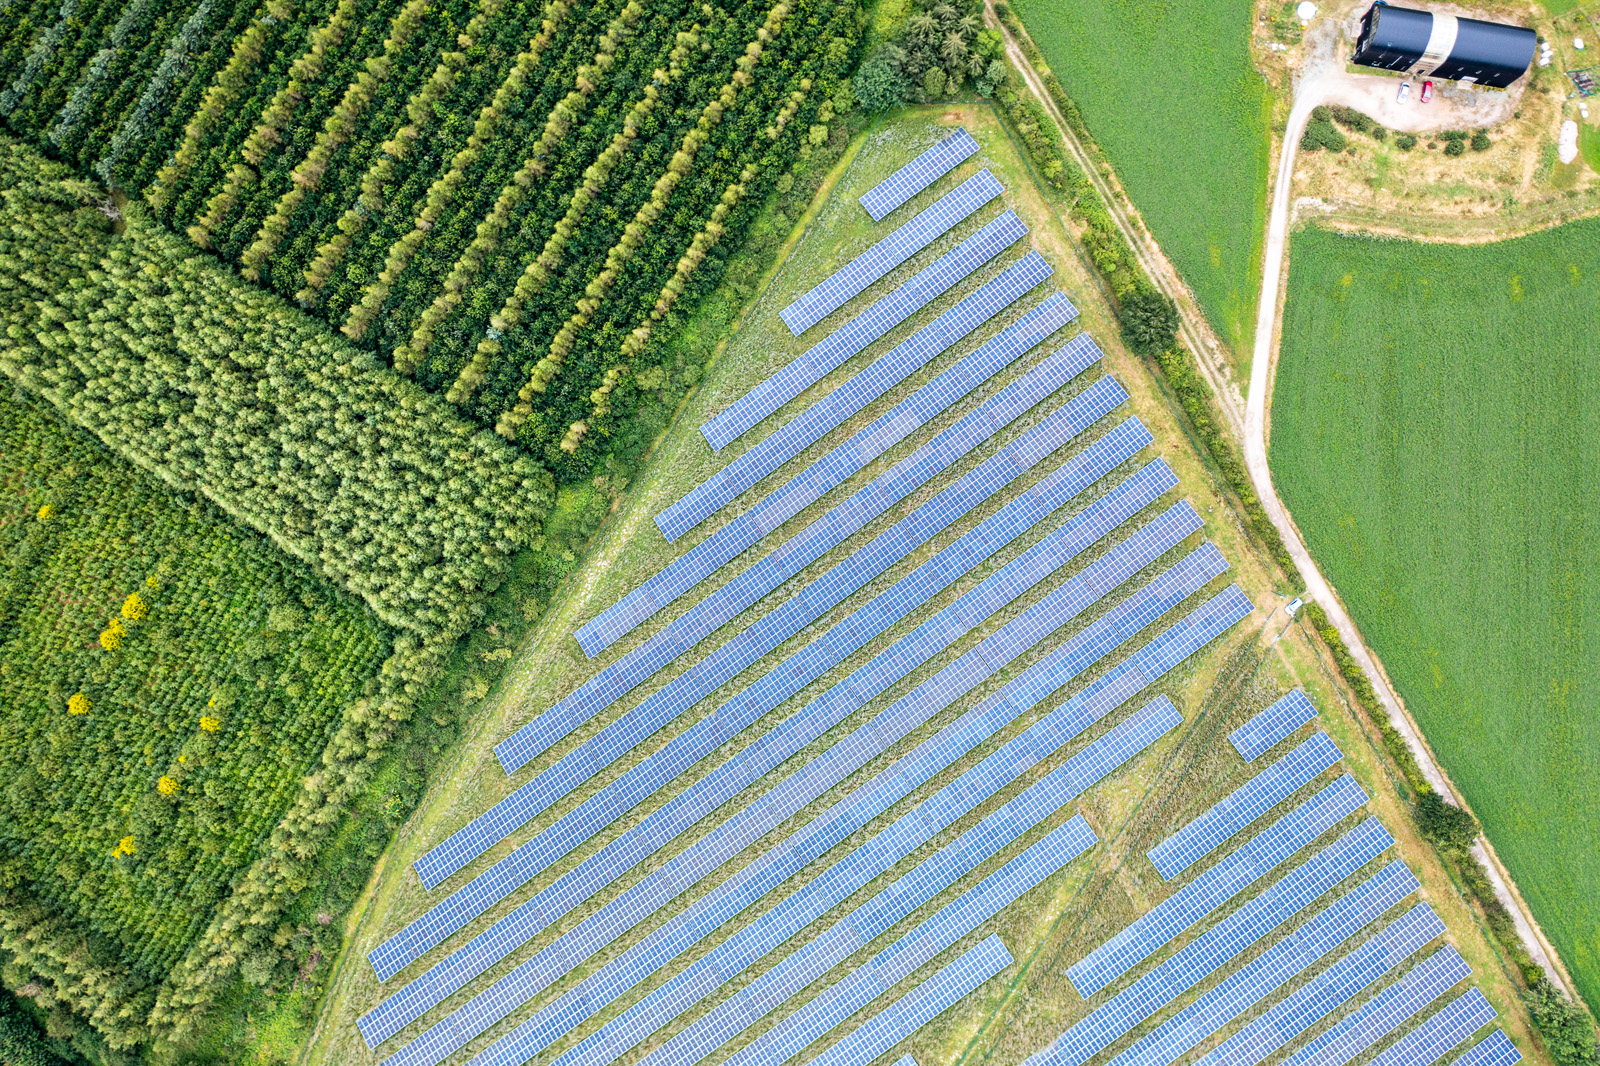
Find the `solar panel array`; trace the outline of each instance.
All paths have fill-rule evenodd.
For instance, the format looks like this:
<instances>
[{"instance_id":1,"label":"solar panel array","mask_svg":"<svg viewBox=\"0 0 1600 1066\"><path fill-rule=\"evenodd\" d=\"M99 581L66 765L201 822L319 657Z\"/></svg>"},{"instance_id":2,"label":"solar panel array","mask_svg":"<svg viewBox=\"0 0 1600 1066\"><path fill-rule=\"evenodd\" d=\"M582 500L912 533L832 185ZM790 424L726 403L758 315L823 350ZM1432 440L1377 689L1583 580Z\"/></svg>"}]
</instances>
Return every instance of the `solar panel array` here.
<instances>
[{"instance_id":1,"label":"solar panel array","mask_svg":"<svg viewBox=\"0 0 1600 1066\"><path fill-rule=\"evenodd\" d=\"M1003 187L987 168L965 181L825 280L780 311L779 316L795 337L800 335L1002 193Z\"/></svg>"},{"instance_id":2,"label":"solar panel array","mask_svg":"<svg viewBox=\"0 0 1600 1066\"><path fill-rule=\"evenodd\" d=\"M1144 493L1166 490L1172 476L1163 464L1152 464L1071 522L958 599L749 748L646 817L369 1014L360 1025L371 1043L379 1042L705 816L988 617L1121 523L1121 514L1137 509ZM812 773L806 796L843 778L875 752L929 718L1022 651L1093 604L1095 600L1200 528L1200 520L1188 503L1179 503L1094 561L1084 571L1061 584L935 678L857 732L880 745L845 743ZM793 796L783 809L797 809Z\"/></svg>"},{"instance_id":3,"label":"solar panel array","mask_svg":"<svg viewBox=\"0 0 1600 1066\"><path fill-rule=\"evenodd\" d=\"M1471 988L1387 1048L1373 1060L1371 1066L1433 1066L1449 1052L1496 1017L1496 1011L1478 989Z\"/></svg>"},{"instance_id":4,"label":"solar panel array","mask_svg":"<svg viewBox=\"0 0 1600 1066\"><path fill-rule=\"evenodd\" d=\"M1080 1066L1309 905L1335 885L1381 854L1394 841L1375 819L1368 819L1317 853L1068 1029L1051 1047L1029 1059L1031 1066Z\"/></svg>"},{"instance_id":5,"label":"solar panel array","mask_svg":"<svg viewBox=\"0 0 1600 1066\"><path fill-rule=\"evenodd\" d=\"M1520 1052L1502 1030L1497 1029L1454 1061L1453 1066L1512 1066L1523 1058Z\"/></svg>"},{"instance_id":6,"label":"solar panel array","mask_svg":"<svg viewBox=\"0 0 1600 1066\"><path fill-rule=\"evenodd\" d=\"M1343 755L1325 733L1319 732L1151 850L1147 856L1166 880L1173 878L1228 839L1247 827L1339 761Z\"/></svg>"},{"instance_id":7,"label":"solar panel array","mask_svg":"<svg viewBox=\"0 0 1600 1066\"><path fill-rule=\"evenodd\" d=\"M1394 983L1379 992L1355 1011L1309 1041L1285 1061L1285 1066L1342 1066L1371 1047L1471 973L1470 969L1453 946L1445 945Z\"/></svg>"},{"instance_id":8,"label":"solar panel array","mask_svg":"<svg viewBox=\"0 0 1600 1066\"><path fill-rule=\"evenodd\" d=\"M745 1061L769 1063L788 1059L853 1014L1093 846L1098 839L1080 814L1051 832L855 970L794 1011L729 1060L723 1066L742 1066ZM743 990L700 1017L647 1056L640 1066L693 1066L775 1010L840 961L836 945L865 935L854 926L815 939L804 953L798 951Z\"/></svg>"},{"instance_id":9,"label":"solar panel array","mask_svg":"<svg viewBox=\"0 0 1600 1066\"><path fill-rule=\"evenodd\" d=\"M1208 543L951 724L777 846L724 881L499 1040L491 1049L523 1062L682 951L796 873L1155 620L1227 565ZM781 822L769 805L758 802L649 875L435 1026L388 1061L397 1064L433 1063L577 966ZM1235 586L1211 599L1093 685L1029 729L1030 738L1059 736L1058 744L1129 697L1248 614L1252 607ZM904 855L908 840L920 843L937 809L930 800L895 825L905 827L893 835L886 831L848 858L847 873L874 876ZM992 757L962 777L964 781L992 781ZM799 790L782 784L774 791L788 799ZM827 758L826 754L799 773L803 777ZM800 806L821 793L808 788ZM878 736L878 751L889 738ZM971 777L980 768L989 777Z\"/></svg>"},{"instance_id":10,"label":"solar panel array","mask_svg":"<svg viewBox=\"0 0 1600 1066\"><path fill-rule=\"evenodd\" d=\"M578 641L590 657L628 632L924 425L1077 316L1076 310L1061 294L1054 294L795 477L694 546L578 630ZM1057 355L1007 387L889 471L885 478L920 486L947 463L962 443L988 437L1007 421L991 422L997 405L1021 413L1101 357L1092 344ZM860 526L855 513L872 509L873 498L865 488L802 533L830 547ZM514 747L515 736L496 749Z\"/></svg>"},{"instance_id":11,"label":"solar panel array","mask_svg":"<svg viewBox=\"0 0 1600 1066\"><path fill-rule=\"evenodd\" d=\"M851 379L757 443L657 516L656 524L668 541L677 539L775 471L846 420L961 340L1050 276L1053 271L1038 253L1032 251L856 374Z\"/></svg>"},{"instance_id":12,"label":"solar panel array","mask_svg":"<svg viewBox=\"0 0 1600 1066\"><path fill-rule=\"evenodd\" d=\"M701 426L701 432L714 449L721 449L942 294L1027 234L1027 227L1008 209L840 328L758 384ZM676 536L658 518L658 523L671 540Z\"/></svg>"},{"instance_id":13,"label":"solar panel array","mask_svg":"<svg viewBox=\"0 0 1600 1066\"><path fill-rule=\"evenodd\" d=\"M850 557L656 693L650 699L455 834L419 861L419 872L430 887L560 797L663 722L639 732L647 718L669 704L683 710L752 663L931 538L942 529L1120 405L1127 395L1113 379L1102 378ZM1016 535L1054 507L1040 508L1053 500L1056 506L1136 453L1152 439L1134 419L1120 426L1027 494L1030 503L1012 506L985 527L987 533ZM1019 406L1074 369L1080 353L1064 349L1026 375L1019 392L998 394L925 447L944 457L958 447L964 455L1002 424L1020 414ZM745 599L758 598L824 551L814 542L774 552L729 584ZM858 508L851 521L864 522L917 488L932 474L901 464L876 481L868 512ZM591 715L606 708L593 697L608 686L585 686L547 713L553 719L533 741L549 746L572 721L574 706L589 706ZM644 681L651 659L632 655L601 673L612 691ZM682 625L697 634L700 623L685 615L651 642L664 650ZM971 554L971 540L941 565ZM527 737L539 732L531 728L520 731ZM1058 494L1075 485L1066 498Z\"/></svg>"},{"instance_id":14,"label":"solar panel array","mask_svg":"<svg viewBox=\"0 0 1600 1066\"><path fill-rule=\"evenodd\" d=\"M1201 1058L1195 1066L1257 1066L1329 1016L1360 991L1445 932L1443 924L1427 904L1419 903L1370 939L1341 958Z\"/></svg>"},{"instance_id":15,"label":"solar panel array","mask_svg":"<svg viewBox=\"0 0 1600 1066\"><path fill-rule=\"evenodd\" d=\"M1177 481L1163 461L1148 463L743 749L696 775L698 764L1126 463L1152 441L1138 419L1123 421L718 706L576 805L371 954L380 977L390 977L651 798L686 780L684 788L422 974L360 1021L370 1047L383 1043L664 847L673 849L635 882L399 1049L385 1066L434 1066L579 967L587 973L471 1059L475 1066L525 1062L604 1010L613 1016L549 1066L608 1066L708 999L712 1008L646 1057L651 1066L692 1066L1061 813L1079 794L1182 722L1162 696L1038 779L1029 770L1249 615L1254 607L1235 585L1216 593L938 790L800 883L800 874L1111 655L1227 571L1221 553L1205 542L1107 610L1096 604L1200 530L1202 520L1186 502L1170 506L872 718L711 827L701 823L875 698L1149 508ZM431 888L804 630L1127 400L1118 383L1104 377L1000 446L997 452L594 733L416 864ZM495 748L508 774L539 756L1104 358L1089 338L1078 336L709 595ZM591 657L738 556L1005 369L1078 314L1062 294L1053 294L674 561L578 631ZM734 1066L785 1062L814 1044L1095 843L1094 834L1079 816L1054 829L736 1054ZM658 516L669 540L693 528L934 359L1051 274L1048 264L1030 252ZM715 448L734 440L1021 239L1027 228L1008 210L701 427ZM1001 194L999 182L982 170L780 313L797 336ZM866 1066L1012 960L992 936L815 1057L829 1066ZM1050 635L1094 608L1100 616L781 841L701 891L696 887ZM963 131L870 194L888 212L977 150ZM919 863L795 952L785 945L865 887L915 856ZM1021 790L944 847L925 850L934 838L1020 782ZM618 1014L609 1007L688 952L694 959ZM722 999L724 984L770 954L778 960L738 995ZM648 920L682 895L688 903L663 921ZM732 935L700 948L737 916Z\"/></svg>"},{"instance_id":16,"label":"solar panel array","mask_svg":"<svg viewBox=\"0 0 1600 1066\"><path fill-rule=\"evenodd\" d=\"M955 132L917 157L859 198L859 202L874 221L879 221L951 170L979 151L979 145L965 129L958 127Z\"/></svg>"},{"instance_id":17,"label":"solar panel array","mask_svg":"<svg viewBox=\"0 0 1600 1066\"><path fill-rule=\"evenodd\" d=\"M1251 885L1366 803L1367 796L1351 777L1344 776L1331 783L1068 969L1068 976L1084 999L1092 996Z\"/></svg>"},{"instance_id":18,"label":"solar panel array","mask_svg":"<svg viewBox=\"0 0 1600 1066\"><path fill-rule=\"evenodd\" d=\"M1415 891L1420 885L1403 863L1395 860L1306 922L1113 1058L1107 1066L1167 1066L1264 1000Z\"/></svg>"},{"instance_id":19,"label":"solar panel array","mask_svg":"<svg viewBox=\"0 0 1600 1066\"><path fill-rule=\"evenodd\" d=\"M1003 774L969 772L929 801L718 945L555 1060L552 1066L607 1066L817 920L898 861L1016 779L1032 764L1017 754ZM1131 718L1009 801L864 904L761 978L750 992L763 999L784 988L783 998L793 995L1043 821L1182 721L1170 702L1162 702Z\"/></svg>"},{"instance_id":20,"label":"solar panel array","mask_svg":"<svg viewBox=\"0 0 1600 1066\"><path fill-rule=\"evenodd\" d=\"M811 1066L866 1066L1007 967L1014 961L997 935L991 935L907 994L861 1025L844 1038L810 1060Z\"/></svg>"},{"instance_id":21,"label":"solar panel array","mask_svg":"<svg viewBox=\"0 0 1600 1066\"><path fill-rule=\"evenodd\" d=\"M1316 711L1301 690L1295 689L1269 706L1230 734L1230 740L1241 756L1248 761L1253 761L1316 716Z\"/></svg>"}]
</instances>

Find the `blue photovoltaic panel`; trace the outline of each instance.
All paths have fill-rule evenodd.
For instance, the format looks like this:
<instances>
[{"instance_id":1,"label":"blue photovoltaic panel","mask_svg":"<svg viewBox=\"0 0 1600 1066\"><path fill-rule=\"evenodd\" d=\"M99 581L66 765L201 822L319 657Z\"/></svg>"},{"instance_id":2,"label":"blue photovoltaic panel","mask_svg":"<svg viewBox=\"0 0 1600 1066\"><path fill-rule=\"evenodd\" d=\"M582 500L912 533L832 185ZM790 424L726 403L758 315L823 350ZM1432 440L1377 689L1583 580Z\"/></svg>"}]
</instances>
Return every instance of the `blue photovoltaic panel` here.
<instances>
[{"instance_id":1,"label":"blue photovoltaic panel","mask_svg":"<svg viewBox=\"0 0 1600 1066\"><path fill-rule=\"evenodd\" d=\"M1115 1057L1107 1066L1168 1066L1295 978L1419 888L1418 882L1399 859L1385 866L1363 884L1335 900L1329 906L1166 1021Z\"/></svg>"},{"instance_id":2,"label":"blue photovoltaic panel","mask_svg":"<svg viewBox=\"0 0 1600 1066\"><path fill-rule=\"evenodd\" d=\"M1366 987L1445 932L1443 924L1427 904L1419 903L1376 935L1347 954L1198 1060L1197 1066L1257 1066L1322 1021Z\"/></svg>"},{"instance_id":3,"label":"blue photovoltaic panel","mask_svg":"<svg viewBox=\"0 0 1600 1066\"><path fill-rule=\"evenodd\" d=\"M1371 1066L1433 1066L1451 1050L1461 1044L1477 1031L1494 1020L1496 1012L1479 990L1473 987L1394 1043L1372 1061Z\"/></svg>"},{"instance_id":4,"label":"blue photovoltaic panel","mask_svg":"<svg viewBox=\"0 0 1600 1066\"><path fill-rule=\"evenodd\" d=\"M1248 826L1339 761L1341 753L1325 733L1319 732L1151 850L1147 856L1166 880L1173 878L1222 843Z\"/></svg>"},{"instance_id":5,"label":"blue photovoltaic panel","mask_svg":"<svg viewBox=\"0 0 1600 1066\"><path fill-rule=\"evenodd\" d=\"M608 1066L766 954L770 954L878 875L1028 770L1036 746L1009 745L1016 754L971 771L916 810L746 926L555 1060L552 1066ZM750 992L764 1001L788 985L788 995L798 991L1032 828L1053 815L1091 785L1182 722L1177 710L1163 697L996 810L819 937L763 975Z\"/></svg>"},{"instance_id":6,"label":"blue photovoltaic panel","mask_svg":"<svg viewBox=\"0 0 1600 1066\"><path fill-rule=\"evenodd\" d=\"M700 582L907 437L1077 316L1076 309L1062 296L1055 293L802 472L700 542L577 630L577 640L591 657ZM1051 376L1047 383L1026 375L985 402L1011 405L1024 392L1033 397L1022 410L1049 394L1034 392L1039 384L1050 384L1050 393L1101 355L1093 346L1060 353L1034 370ZM951 453L951 444L968 438L977 427L971 416L941 434L889 471L898 479L920 484L928 479L940 458ZM858 526L839 521L862 505L864 489L801 535L814 538L838 525L826 542L830 546ZM521 743L515 735L495 749L509 771L521 763L507 759L502 750L515 753ZM1069 365L1079 369L1061 377Z\"/></svg>"},{"instance_id":7,"label":"blue photovoltaic panel","mask_svg":"<svg viewBox=\"0 0 1600 1066\"><path fill-rule=\"evenodd\" d=\"M992 935L811 1060L809 1066L866 1066L1010 965L1013 960L997 935ZM472 1066L488 1066L474 1059Z\"/></svg>"},{"instance_id":8,"label":"blue photovoltaic panel","mask_svg":"<svg viewBox=\"0 0 1600 1066\"><path fill-rule=\"evenodd\" d=\"M886 991L1093 846L1098 840L1081 815L1076 815L868 961L779 1022L723 1064L729 1066L759 1063L766 1066L786 1060ZM803 952L796 952L748 987L699 1018L648 1055L640 1066L693 1066L783 1004L839 961L836 957L842 949L845 957L871 940L870 934L852 925L819 938Z\"/></svg>"},{"instance_id":9,"label":"blue photovoltaic panel","mask_svg":"<svg viewBox=\"0 0 1600 1066\"><path fill-rule=\"evenodd\" d=\"M1512 1066L1523 1058L1520 1052L1502 1030L1498 1029L1454 1061L1453 1066Z\"/></svg>"},{"instance_id":10,"label":"blue photovoltaic panel","mask_svg":"<svg viewBox=\"0 0 1600 1066\"><path fill-rule=\"evenodd\" d=\"M775 848L730 877L497 1042L496 1046L519 1062L549 1044L698 939L697 929L712 929L788 879L1032 705L1150 623L1227 565L1209 543L1163 574L988 699L906 755ZM395 1066L435 1063L653 913L919 723L898 710L905 704L926 702L927 683L798 773L796 783L779 785L769 795L782 796L783 806L759 802L715 829L473 999L387 1061ZM1252 609L1247 599L1231 585L1117 668L1113 674L1136 675L1121 689L1097 683L1068 704L1074 714L1101 715L1231 626ZM845 871L882 869L866 864L883 857L892 864L896 852L864 851ZM960 695L948 691L937 698L944 705ZM914 819L904 824L914 828L927 823ZM903 834L888 841L905 843Z\"/></svg>"},{"instance_id":11,"label":"blue photovoltaic panel","mask_svg":"<svg viewBox=\"0 0 1600 1066\"><path fill-rule=\"evenodd\" d=\"M1297 688L1281 698L1230 734L1231 741L1241 756L1251 762L1291 734L1302 725L1314 719L1317 713L1302 691Z\"/></svg>"},{"instance_id":12,"label":"blue photovoltaic panel","mask_svg":"<svg viewBox=\"0 0 1600 1066\"><path fill-rule=\"evenodd\" d=\"M455 834L417 863L426 884L433 885L584 781L816 619L1023 472L1122 403L1127 396L1113 380L1104 377L857 552L699 662ZM1055 489L1075 488L1062 502L1128 459L1151 441L1147 430L1130 419L1082 453L1026 497L1038 505ZM930 444L948 443L950 433L972 427L958 444L963 453L1015 417L1021 403L1050 387L1062 365L1052 357L1017 384L1026 386L1017 393L1002 392ZM409 928L373 954L374 967L384 977L449 931L444 924L429 932ZM918 487L886 476L891 488L878 494L874 506L886 506ZM469 917L468 896L457 893L429 923L440 921L446 913ZM1026 507L1005 509L998 523L1013 527ZM768 688L780 702L806 683L799 680L785 691ZM988 523L980 536L998 535L996 523ZM795 563L796 552L784 555L785 566ZM968 538L960 551L971 553L973 541ZM506 881L499 894L522 882ZM825 658L831 645L814 653Z\"/></svg>"},{"instance_id":13,"label":"blue photovoltaic panel","mask_svg":"<svg viewBox=\"0 0 1600 1066\"><path fill-rule=\"evenodd\" d=\"M1003 187L987 168L968 179L781 311L779 316L794 335L798 336L836 310L983 206L1001 194Z\"/></svg>"},{"instance_id":14,"label":"blue photovoltaic panel","mask_svg":"<svg viewBox=\"0 0 1600 1066\"><path fill-rule=\"evenodd\" d=\"M1369 818L1280 879L1069 1028L1053 1045L1029 1059L1030 1066L1080 1066L1230 961L1386 850L1394 841L1376 820Z\"/></svg>"},{"instance_id":15,"label":"blue photovoltaic panel","mask_svg":"<svg viewBox=\"0 0 1600 1066\"><path fill-rule=\"evenodd\" d=\"M752 722L962 573L952 559L967 567L1021 531L1023 512L1041 516L1065 503L1147 442L1148 434L1136 420L1128 420L862 608L645 760L453 895L455 915L479 912L533 877ZM656 848L814 739L860 703L862 691L846 682L855 700L822 700L828 721L780 727L726 771L716 770L636 828ZM471 945L464 956L439 965L359 1021L364 1035L375 1045L543 928L558 913L542 901L532 923L521 908ZM1058 567L1175 483L1165 464L1152 464L1041 544L1054 555L1050 567ZM641 858L637 843L610 845L540 896L559 894L573 904L594 893ZM1107 560L1126 558L1148 562L1200 527L1198 516L1184 503L1108 554ZM979 587L986 591L1035 560L1041 553L1036 547ZM584 887L575 900L566 886L575 881ZM428 921L461 920L444 911ZM875 692L893 681L885 676Z\"/></svg>"},{"instance_id":16,"label":"blue photovoltaic panel","mask_svg":"<svg viewBox=\"0 0 1600 1066\"><path fill-rule=\"evenodd\" d=\"M1354 779L1344 775L1331 783L1071 967L1067 972L1079 994L1089 998L1251 885L1355 811L1368 799Z\"/></svg>"},{"instance_id":17,"label":"blue photovoltaic panel","mask_svg":"<svg viewBox=\"0 0 1600 1066\"><path fill-rule=\"evenodd\" d=\"M1452 946L1446 945L1329 1029L1319 1034L1284 1061L1284 1066L1343 1066L1379 1041L1470 974L1470 968Z\"/></svg>"},{"instance_id":18,"label":"blue photovoltaic panel","mask_svg":"<svg viewBox=\"0 0 1600 1066\"><path fill-rule=\"evenodd\" d=\"M657 809L395 995L361 1021L363 1034L375 1045L661 847L881 693L1110 532L1143 506L1146 496L1166 491L1176 480L1159 459L969 591L748 748ZM1198 530L1202 524L1189 503L1176 504L1055 589L949 668L929 694L945 694L955 680L976 685L986 671L997 668ZM947 700L903 703L867 728L874 741L891 729L897 737L946 704ZM851 768L866 760L871 748L848 748ZM530 875L519 869L501 881Z\"/></svg>"},{"instance_id":19,"label":"blue photovoltaic panel","mask_svg":"<svg viewBox=\"0 0 1600 1066\"><path fill-rule=\"evenodd\" d=\"M879 221L951 170L979 151L979 144L965 129L958 127L954 133L923 153L859 198L859 202L874 221Z\"/></svg>"},{"instance_id":20,"label":"blue photovoltaic panel","mask_svg":"<svg viewBox=\"0 0 1600 1066\"><path fill-rule=\"evenodd\" d=\"M714 449L721 449L959 282L983 264L1026 235L1027 227L1009 209L862 313L759 384L701 426L701 431ZM656 520L670 540L682 533L672 521L672 507ZM725 472L717 474L702 487L719 485L726 478ZM673 507L688 505L700 488Z\"/></svg>"}]
</instances>

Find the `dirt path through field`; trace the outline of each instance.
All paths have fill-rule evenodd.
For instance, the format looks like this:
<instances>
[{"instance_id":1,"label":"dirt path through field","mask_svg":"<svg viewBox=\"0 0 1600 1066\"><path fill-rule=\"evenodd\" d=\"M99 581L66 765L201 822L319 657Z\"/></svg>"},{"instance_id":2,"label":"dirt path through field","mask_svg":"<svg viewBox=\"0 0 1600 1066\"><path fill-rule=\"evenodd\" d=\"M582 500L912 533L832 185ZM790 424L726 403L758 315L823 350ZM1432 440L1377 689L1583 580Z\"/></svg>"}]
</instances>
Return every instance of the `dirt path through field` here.
<instances>
[{"instance_id":1,"label":"dirt path through field","mask_svg":"<svg viewBox=\"0 0 1600 1066\"><path fill-rule=\"evenodd\" d=\"M1308 551L1274 486L1267 454L1268 406L1279 347L1279 327L1284 289L1284 256L1290 223L1293 170L1299 142L1314 107L1337 102L1358 108L1389 127L1411 131L1485 125L1504 118L1515 102L1510 94L1477 94L1481 103L1470 109L1462 99L1445 104L1438 96L1428 108L1399 104L1395 97L1398 83L1390 77L1348 74L1338 54L1338 26L1326 19L1307 32L1308 59L1297 82L1271 198L1263 277L1242 441L1246 463L1255 491L1307 584L1306 596L1321 605L1373 685L1398 732L1403 736L1428 781L1441 795L1459 803L1461 798L1435 760L1420 731L1339 598ZM1512 915L1519 933L1534 960L1570 995L1573 986L1486 838L1472 850L1484 865L1498 897Z\"/></svg>"}]
</instances>

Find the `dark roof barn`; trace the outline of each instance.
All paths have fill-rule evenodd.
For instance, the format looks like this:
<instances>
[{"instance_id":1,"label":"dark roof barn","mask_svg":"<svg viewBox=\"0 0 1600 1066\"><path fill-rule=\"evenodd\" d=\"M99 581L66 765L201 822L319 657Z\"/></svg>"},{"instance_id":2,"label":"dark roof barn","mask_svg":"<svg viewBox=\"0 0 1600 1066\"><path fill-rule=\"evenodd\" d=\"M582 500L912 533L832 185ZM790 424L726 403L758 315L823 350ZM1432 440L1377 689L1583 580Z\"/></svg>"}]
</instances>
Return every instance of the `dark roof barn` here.
<instances>
[{"instance_id":1,"label":"dark roof barn","mask_svg":"<svg viewBox=\"0 0 1600 1066\"><path fill-rule=\"evenodd\" d=\"M1532 60L1538 37L1531 29L1445 14L1392 6L1379 0L1365 13L1353 63L1419 75L1505 88L1526 72Z\"/></svg>"}]
</instances>

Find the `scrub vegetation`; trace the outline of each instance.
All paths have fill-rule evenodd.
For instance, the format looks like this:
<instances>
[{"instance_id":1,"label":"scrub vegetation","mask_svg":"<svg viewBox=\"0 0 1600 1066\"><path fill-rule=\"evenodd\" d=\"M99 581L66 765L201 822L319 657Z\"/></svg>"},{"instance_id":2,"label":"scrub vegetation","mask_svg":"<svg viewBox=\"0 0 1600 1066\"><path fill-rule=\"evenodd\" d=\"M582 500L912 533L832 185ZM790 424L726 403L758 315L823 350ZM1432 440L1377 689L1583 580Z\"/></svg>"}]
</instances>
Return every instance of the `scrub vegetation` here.
<instances>
[{"instance_id":1,"label":"scrub vegetation","mask_svg":"<svg viewBox=\"0 0 1600 1066\"><path fill-rule=\"evenodd\" d=\"M1592 565L1600 503L1593 476L1600 381L1592 354L1600 311L1592 296L1600 264L1600 222L1589 221L1498 244L1465 246L1377 240L1310 229L1295 238L1273 415L1273 468L1286 502L1454 780L1461 787L1588 1001L1600 1001L1600 917L1591 888L1600 881L1600 798L1592 783L1600 736L1592 710L1600 696L1600 673L1594 669L1596 579Z\"/></svg>"}]
</instances>

